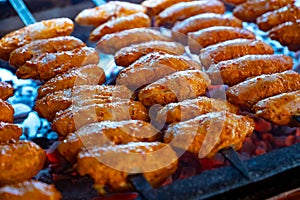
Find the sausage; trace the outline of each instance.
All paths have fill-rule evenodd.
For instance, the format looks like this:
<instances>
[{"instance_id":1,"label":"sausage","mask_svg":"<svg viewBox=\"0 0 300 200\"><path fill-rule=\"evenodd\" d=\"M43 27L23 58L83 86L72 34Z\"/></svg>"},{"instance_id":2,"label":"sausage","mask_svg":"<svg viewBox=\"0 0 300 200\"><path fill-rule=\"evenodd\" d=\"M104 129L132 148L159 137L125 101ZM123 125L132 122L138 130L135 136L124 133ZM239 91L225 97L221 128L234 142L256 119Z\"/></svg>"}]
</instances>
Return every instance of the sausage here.
<instances>
[{"instance_id":1,"label":"sausage","mask_svg":"<svg viewBox=\"0 0 300 200\"><path fill-rule=\"evenodd\" d=\"M175 4L182 2L188 2L192 0L146 0L141 3L142 7L143 5L147 10L147 14L152 17L158 14L167 8Z\"/></svg>"},{"instance_id":2,"label":"sausage","mask_svg":"<svg viewBox=\"0 0 300 200\"><path fill-rule=\"evenodd\" d=\"M171 38L167 37L157 30L146 28L135 28L133 29L126 30L116 33L108 34L102 37L98 43L97 44L98 49L103 53L108 54L114 54L122 48L129 46L133 44L143 43L145 42L157 40L158 41L172 41Z\"/></svg>"},{"instance_id":3,"label":"sausage","mask_svg":"<svg viewBox=\"0 0 300 200\"><path fill-rule=\"evenodd\" d=\"M238 58L230 60L220 62L216 64L211 66L207 71L208 75L212 81L212 84L226 84L232 86L246 80L248 78L258 76L264 74L271 74L281 72L292 69L293 65L293 61L291 57L284 55L276 54L271 55L248 55Z\"/></svg>"},{"instance_id":4,"label":"sausage","mask_svg":"<svg viewBox=\"0 0 300 200\"><path fill-rule=\"evenodd\" d=\"M0 43L0 59L8 61L10 53L17 48L29 43L34 40L51 38L61 36L66 36L71 34L74 28L74 25L71 19L65 18L56 18L58 19L53 19L41 21L12 32L8 34L1 38Z\"/></svg>"},{"instance_id":5,"label":"sausage","mask_svg":"<svg viewBox=\"0 0 300 200\"><path fill-rule=\"evenodd\" d=\"M5 100L6 100L10 97L13 96L14 90L14 89L11 84L4 82L0 82L0 99Z\"/></svg>"},{"instance_id":6,"label":"sausage","mask_svg":"<svg viewBox=\"0 0 300 200\"><path fill-rule=\"evenodd\" d=\"M83 47L81 48L77 48L73 50L55 53L46 53L36 57L26 62L25 64L18 68L16 73L17 77L23 79L30 78L42 80L46 81L52 78L58 74L61 74L73 68L78 68L85 65L92 64L98 64L100 58L97 51L93 48L89 47Z\"/></svg>"},{"instance_id":7,"label":"sausage","mask_svg":"<svg viewBox=\"0 0 300 200\"><path fill-rule=\"evenodd\" d=\"M116 64L119 66L127 67L131 64L133 63L141 57L153 52L163 52L169 54L177 55L181 55L185 53L185 49L184 46L179 43L174 42L154 41L149 41L151 42L139 43L141 44L136 44L120 49L114 56Z\"/></svg>"},{"instance_id":8,"label":"sausage","mask_svg":"<svg viewBox=\"0 0 300 200\"><path fill-rule=\"evenodd\" d=\"M8 122L12 123L14 119L14 108L8 103L1 99L0 100L0 121L3 122Z\"/></svg>"},{"instance_id":9,"label":"sausage","mask_svg":"<svg viewBox=\"0 0 300 200\"><path fill-rule=\"evenodd\" d=\"M233 39L235 40L230 40L213 45L200 50L200 60L202 65L207 69L211 66L209 65L215 64L219 62L236 58L241 57L245 55L252 55L269 54L273 54L274 52L273 48L269 45L259 40L241 39Z\"/></svg>"},{"instance_id":10,"label":"sausage","mask_svg":"<svg viewBox=\"0 0 300 200\"><path fill-rule=\"evenodd\" d=\"M243 3L247 1L248 0L223 0L224 2L232 5L238 5Z\"/></svg>"},{"instance_id":11,"label":"sausage","mask_svg":"<svg viewBox=\"0 0 300 200\"><path fill-rule=\"evenodd\" d=\"M19 138L22 134L22 128L16 125L11 123L1 122L0 123L0 144L2 144L7 143L11 141L15 141L19 140ZM0 182L1 184L1 180Z\"/></svg>"}]
</instances>

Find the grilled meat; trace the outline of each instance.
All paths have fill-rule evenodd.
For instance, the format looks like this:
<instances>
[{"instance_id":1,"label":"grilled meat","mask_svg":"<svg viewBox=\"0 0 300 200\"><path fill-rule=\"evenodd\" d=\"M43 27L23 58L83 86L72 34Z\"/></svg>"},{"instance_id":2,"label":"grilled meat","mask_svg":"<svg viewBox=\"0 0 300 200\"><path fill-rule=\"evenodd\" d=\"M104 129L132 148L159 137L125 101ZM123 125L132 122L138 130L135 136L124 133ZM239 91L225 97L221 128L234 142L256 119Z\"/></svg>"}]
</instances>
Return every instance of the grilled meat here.
<instances>
[{"instance_id":1,"label":"grilled meat","mask_svg":"<svg viewBox=\"0 0 300 200\"><path fill-rule=\"evenodd\" d=\"M5 100L6 100L10 97L13 96L14 90L14 89L11 84L4 82L0 82L0 99Z\"/></svg>"},{"instance_id":2,"label":"grilled meat","mask_svg":"<svg viewBox=\"0 0 300 200\"><path fill-rule=\"evenodd\" d=\"M146 0L141 3L142 6L146 7L147 11L147 14L152 17L158 14L167 8L177 3L184 2L188 2L192 0Z\"/></svg>"},{"instance_id":3,"label":"grilled meat","mask_svg":"<svg viewBox=\"0 0 300 200\"><path fill-rule=\"evenodd\" d=\"M22 128L16 125L11 123L1 122L0 123L0 144L9 143L7 142L19 140L19 138L22 134ZM1 184L1 180L0 182Z\"/></svg>"},{"instance_id":4,"label":"grilled meat","mask_svg":"<svg viewBox=\"0 0 300 200\"><path fill-rule=\"evenodd\" d=\"M0 100L0 121L3 122L10 122L12 123L14 119L14 108L8 103L1 99Z\"/></svg>"}]
</instances>

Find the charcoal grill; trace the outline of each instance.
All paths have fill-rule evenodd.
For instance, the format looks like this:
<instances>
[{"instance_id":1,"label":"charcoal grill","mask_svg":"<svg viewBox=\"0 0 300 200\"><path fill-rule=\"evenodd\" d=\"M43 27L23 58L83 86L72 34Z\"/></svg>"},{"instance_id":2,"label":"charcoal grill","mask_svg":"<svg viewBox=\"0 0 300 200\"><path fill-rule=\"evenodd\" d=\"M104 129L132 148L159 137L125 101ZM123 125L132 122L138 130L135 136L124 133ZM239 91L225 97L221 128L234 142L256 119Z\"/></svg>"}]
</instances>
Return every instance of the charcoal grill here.
<instances>
[{"instance_id":1,"label":"charcoal grill","mask_svg":"<svg viewBox=\"0 0 300 200\"><path fill-rule=\"evenodd\" d=\"M296 188L300 187L300 143L287 147L278 149L250 159L242 161L237 157L236 153L229 149L222 152L227 159L231 164L214 169L203 171L202 173L180 180L176 180L171 183L160 187L156 189L152 188L142 175L134 175L130 176L130 180L136 191L132 193L118 194L112 194L105 197L99 197L95 191L91 188L92 182L87 176L76 181L64 178L55 181L56 186L62 193L64 199L125 199L123 198L144 200L165 199L216 199L220 200L224 199L239 199L252 200L265 199ZM51 163L51 157L54 153L52 151L57 143L58 136L52 131L48 122L44 119L39 118L37 114L32 110L36 94L36 90L41 83L39 81L27 80L19 80L13 75L14 71L6 62L0 63L3 72L0 76L2 80L13 82L15 89L15 96L9 100L16 109L15 122L20 124L23 128L24 132L22 139L31 139L47 150L49 162ZM5 1L1 0L0 5L9 10L1 15L11 17L4 22L7 23L16 19L20 19L16 16L10 16L14 8L17 13L24 24L34 23L35 19L41 20L44 13L49 13L46 18L59 17L56 13L63 14L56 7L60 1L53 0L49 2L43 1L43 5L49 3L51 9L37 13L32 16L29 10L36 11L34 4L39 1L28 1L29 11L22 1L14 0ZM67 17L73 18L81 10L88 7L105 3L104 0L79 1L73 0L58 6L65 6L62 10L67 11ZM271 43L277 52L283 53L292 56L297 66L296 54L279 45L277 42L270 41L265 34L259 31L256 26L252 24L248 24L248 28L259 36L263 40ZM95 44L89 43L88 38L89 29L85 27L76 26L73 35L83 40L91 47ZM52 182L51 173L54 171L46 168L35 178L47 182ZM112 83L120 68L115 68L107 72L110 76L107 82ZM22 26L19 20L14 27L9 27L1 31L1 35L18 28ZM37 120L40 123L32 123ZM299 199L296 196L292 199ZM232 9L228 7L229 12ZM9 6L12 5L13 9Z\"/></svg>"}]
</instances>

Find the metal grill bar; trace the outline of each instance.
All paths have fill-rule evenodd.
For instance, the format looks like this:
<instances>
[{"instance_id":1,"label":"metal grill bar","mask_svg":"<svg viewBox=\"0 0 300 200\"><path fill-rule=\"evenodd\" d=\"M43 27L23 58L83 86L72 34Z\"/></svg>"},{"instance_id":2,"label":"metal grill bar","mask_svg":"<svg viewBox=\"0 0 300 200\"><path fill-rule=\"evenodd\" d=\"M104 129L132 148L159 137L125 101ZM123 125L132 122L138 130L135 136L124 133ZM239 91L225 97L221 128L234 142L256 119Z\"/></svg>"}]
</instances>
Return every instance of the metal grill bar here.
<instances>
[{"instance_id":1,"label":"metal grill bar","mask_svg":"<svg viewBox=\"0 0 300 200\"><path fill-rule=\"evenodd\" d=\"M104 0L92 0L93 3L97 6L99 6L104 4L107 2Z\"/></svg>"},{"instance_id":2,"label":"metal grill bar","mask_svg":"<svg viewBox=\"0 0 300 200\"><path fill-rule=\"evenodd\" d=\"M23 1L24 0L9 0L10 3L17 13L21 19L22 21L26 26L32 24L36 22L36 21L27 7Z\"/></svg>"}]
</instances>

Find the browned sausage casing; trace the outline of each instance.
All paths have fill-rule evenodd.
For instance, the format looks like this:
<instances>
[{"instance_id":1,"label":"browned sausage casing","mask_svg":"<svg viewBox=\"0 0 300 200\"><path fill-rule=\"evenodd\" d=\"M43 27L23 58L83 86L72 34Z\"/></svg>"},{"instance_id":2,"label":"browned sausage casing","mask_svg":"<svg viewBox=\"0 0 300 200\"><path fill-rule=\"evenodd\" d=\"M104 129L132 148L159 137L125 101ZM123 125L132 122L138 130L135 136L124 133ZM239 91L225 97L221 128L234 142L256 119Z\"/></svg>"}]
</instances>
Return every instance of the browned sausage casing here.
<instances>
[{"instance_id":1,"label":"browned sausage casing","mask_svg":"<svg viewBox=\"0 0 300 200\"><path fill-rule=\"evenodd\" d=\"M173 124L168 127L164 134L164 141L168 143L172 146L184 149L189 151L198 155L199 158L209 157L213 157L218 151L225 148L232 147L237 150L241 148L246 137L252 133L254 129L255 124L253 120L247 116L238 115L228 112L213 112L202 115L190 120Z\"/></svg>"},{"instance_id":2,"label":"browned sausage casing","mask_svg":"<svg viewBox=\"0 0 300 200\"><path fill-rule=\"evenodd\" d=\"M226 93L228 100L232 103L240 106L249 110L251 109L254 104L261 100L278 94L300 90L300 75L296 72L290 70L285 72L268 75L263 75L247 80L229 88Z\"/></svg>"},{"instance_id":3,"label":"browned sausage casing","mask_svg":"<svg viewBox=\"0 0 300 200\"><path fill-rule=\"evenodd\" d=\"M89 8L82 11L76 16L75 20L78 24L88 26L92 25L93 26L98 26L104 23L113 18L116 18L133 14L141 12L145 13L147 11L146 10L143 6L136 4L126 2L118 1L110 1L109 3L93 8Z\"/></svg>"},{"instance_id":4,"label":"browned sausage casing","mask_svg":"<svg viewBox=\"0 0 300 200\"><path fill-rule=\"evenodd\" d=\"M241 39L233 39L235 40L230 40L210 46L200 50L200 60L202 65L207 69L211 66L209 65L215 64L219 62L236 58L248 55L272 54L274 53L274 52L273 48L269 45L259 40Z\"/></svg>"},{"instance_id":5,"label":"browned sausage casing","mask_svg":"<svg viewBox=\"0 0 300 200\"><path fill-rule=\"evenodd\" d=\"M138 120L128 120L126 121L121 121L117 122L113 121L105 121L97 123L89 124L80 128L77 132L71 133L59 144L58 149L61 155L63 155L66 159L72 163L76 163L76 156L79 151L82 147L87 148L95 146L103 146L115 144L125 144L131 142L152 142L157 141L160 137L160 132L149 123L144 121Z\"/></svg>"},{"instance_id":6,"label":"browned sausage casing","mask_svg":"<svg viewBox=\"0 0 300 200\"><path fill-rule=\"evenodd\" d=\"M4 82L0 82L0 99L5 100L6 100L10 97L13 96L14 90L11 84Z\"/></svg>"},{"instance_id":7,"label":"browned sausage casing","mask_svg":"<svg viewBox=\"0 0 300 200\"><path fill-rule=\"evenodd\" d=\"M11 52L19 47L29 43L34 40L51 38L59 36L65 36L70 35L73 30L74 25L71 19L65 18L59 18L55 19L45 20L25 27L10 33L1 38L0 43L0 59L8 60Z\"/></svg>"},{"instance_id":8,"label":"browned sausage casing","mask_svg":"<svg viewBox=\"0 0 300 200\"><path fill-rule=\"evenodd\" d=\"M173 41L168 37L162 34L160 31L152 29L146 28L133 28L135 29L126 30L116 33L108 34L102 37L98 43L97 44L98 49L103 53L110 54L114 54L122 48L135 44L151 41Z\"/></svg>"},{"instance_id":9,"label":"browned sausage casing","mask_svg":"<svg viewBox=\"0 0 300 200\"><path fill-rule=\"evenodd\" d=\"M190 70L195 69L201 70L200 64L193 60L185 56L178 56L167 54L155 53L151 53L141 58L128 67L120 72L116 80L116 85L124 85L133 91L155 81L156 81L168 75L177 71L182 71L190 69Z\"/></svg>"},{"instance_id":10,"label":"browned sausage casing","mask_svg":"<svg viewBox=\"0 0 300 200\"><path fill-rule=\"evenodd\" d=\"M167 8L177 3L184 2L188 2L192 0L146 0L141 3L142 6L146 7L147 11L147 14L150 16L154 16L158 14Z\"/></svg>"},{"instance_id":11,"label":"browned sausage casing","mask_svg":"<svg viewBox=\"0 0 300 200\"><path fill-rule=\"evenodd\" d=\"M62 74L70 69L79 67L90 64L98 64L100 58L97 51L93 48L89 47L83 47L81 48L77 48L73 50L69 51L60 52L54 53L46 53L36 57L26 62L26 63L17 69L16 75L20 78L30 78L42 80L48 80L52 78L58 74Z\"/></svg>"},{"instance_id":12,"label":"browned sausage casing","mask_svg":"<svg viewBox=\"0 0 300 200\"><path fill-rule=\"evenodd\" d=\"M54 185L49 185L45 183L33 180L31 180L9 185L6 185L0 188L0 199L3 200L55 200L60 200L61 198L61 194L55 189Z\"/></svg>"},{"instance_id":13,"label":"browned sausage casing","mask_svg":"<svg viewBox=\"0 0 300 200\"><path fill-rule=\"evenodd\" d=\"M181 21L193 16L204 13L215 13L222 14L225 12L225 8L224 4L220 1L216 0L203 0L199 1L183 2L175 4L167 8L156 16L155 19L155 26L161 26L172 27L177 21Z\"/></svg>"},{"instance_id":14,"label":"browned sausage casing","mask_svg":"<svg viewBox=\"0 0 300 200\"><path fill-rule=\"evenodd\" d=\"M199 70L188 70L186 71L182 71L176 72L161 79L147 86L140 91L138 95L139 100L146 106L151 106L155 104L166 105L166 104L185 100L185 99L194 98L205 94L207 88L210 84L210 80L207 75L203 72Z\"/></svg>"},{"instance_id":15,"label":"browned sausage casing","mask_svg":"<svg viewBox=\"0 0 300 200\"><path fill-rule=\"evenodd\" d=\"M190 49L192 53L194 53L198 54L202 48L222 42L229 40L237 39L240 38L251 39L255 39L255 35L251 31L244 29L235 27L223 26L213 26L215 27L211 27L200 30L196 32L188 33L188 44Z\"/></svg>"},{"instance_id":16,"label":"browned sausage casing","mask_svg":"<svg viewBox=\"0 0 300 200\"><path fill-rule=\"evenodd\" d=\"M225 2L229 4L236 5L242 4L243 3L247 1L248 0L222 0Z\"/></svg>"},{"instance_id":17,"label":"browned sausage casing","mask_svg":"<svg viewBox=\"0 0 300 200\"><path fill-rule=\"evenodd\" d=\"M104 35L122 31L125 30L136 28L149 27L151 26L151 22L149 17L146 14L142 13L137 13L135 14L114 19L113 19L99 26L91 32L89 39L92 41L97 41L103 37Z\"/></svg>"},{"instance_id":18,"label":"browned sausage casing","mask_svg":"<svg viewBox=\"0 0 300 200\"><path fill-rule=\"evenodd\" d=\"M189 99L181 102L168 104L159 111L156 117L156 121L159 123L171 123L189 120L197 116L205 114L211 112L228 111L233 113L237 113L238 109L239 108L235 106L226 101L220 99L216 99L205 97L199 97L195 99Z\"/></svg>"},{"instance_id":19,"label":"browned sausage casing","mask_svg":"<svg viewBox=\"0 0 300 200\"><path fill-rule=\"evenodd\" d=\"M15 50L11 52L9 60L10 65L15 67L17 68L25 64L25 62L40 54L47 53L55 53L61 51L67 51L75 49L76 48L83 47L86 45L80 40L72 36L60 36L62 37L57 37L53 38L37 40L30 42L30 43L18 48Z\"/></svg>"},{"instance_id":20,"label":"browned sausage casing","mask_svg":"<svg viewBox=\"0 0 300 200\"><path fill-rule=\"evenodd\" d=\"M264 74L271 74L281 72L292 69L293 65L293 61L291 57L284 55L276 54L271 55L248 55L238 58L230 60L220 62L216 64L211 66L207 71L207 73L212 81L212 84L226 84L230 86L234 85L246 80L247 78L252 77L258 76Z\"/></svg>"},{"instance_id":21,"label":"browned sausage casing","mask_svg":"<svg viewBox=\"0 0 300 200\"><path fill-rule=\"evenodd\" d=\"M116 64L120 66L127 67L141 57L153 52L162 52L175 55L180 55L184 54L185 50L184 46L179 43L174 42L154 41L149 41L151 42L139 43L141 44L136 44L120 49L114 56Z\"/></svg>"},{"instance_id":22,"label":"browned sausage casing","mask_svg":"<svg viewBox=\"0 0 300 200\"><path fill-rule=\"evenodd\" d=\"M207 28L214 26L225 26L238 27L243 28L242 21L235 17L221 14L211 13L205 13L203 14L196 15L176 24L173 26L172 31L176 33L177 32L184 34L186 34L190 32L194 32L202 29Z\"/></svg>"},{"instance_id":23,"label":"browned sausage casing","mask_svg":"<svg viewBox=\"0 0 300 200\"><path fill-rule=\"evenodd\" d=\"M66 136L68 133L76 131L79 128L87 124L103 121L109 120L114 121L118 121L134 119L138 120L149 121L148 111L141 103L137 101L123 100L124 101L119 101L111 103L99 104L94 103L84 106L79 107L75 106L68 108L67 110L59 111L56 115L52 125L53 129L58 132L61 136Z\"/></svg>"},{"instance_id":24,"label":"browned sausage casing","mask_svg":"<svg viewBox=\"0 0 300 200\"><path fill-rule=\"evenodd\" d=\"M34 176L41 170L43 166L46 159L46 154L44 150L34 143L29 141L19 141L19 142L7 144L0 145L0 185L3 185L15 183L31 179Z\"/></svg>"},{"instance_id":25,"label":"browned sausage casing","mask_svg":"<svg viewBox=\"0 0 300 200\"><path fill-rule=\"evenodd\" d=\"M48 81L43 85L39 87L38 92L38 96L37 98L39 99L45 96L50 93L60 90L71 88L74 86L85 85L100 85L104 83L105 81L105 75L104 71L100 66L93 64L90 65L87 65L79 68L73 69L70 70L65 73L56 75L56 76Z\"/></svg>"},{"instance_id":26,"label":"browned sausage casing","mask_svg":"<svg viewBox=\"0 0 300 200\"><path fill-rule=\"evenodd\" d=\"M0 121L3 122L10 122L12 123L14 119L14 108L8 103L1 99L0 100Z\"/></svg>"},{"instance_id":27,"label":"browned sausage casing","mask_svg":"<svg viewBox=\"0 0 300 200\"><path fill-rule=\"evenodd\" d=\"M127 178L129 174L128 171L132 173L142 173L149 183L154 187L160 186L165 180L168 177L176 171L177 167L177 154L166 144L158 142L136 142L128 144L93 148L88 151L84 150L80 152L77 157L78 163L77 169L80 175L89 175L95 180L95 188L100 192L104 190L104 186L108 186L113 191L122 191L133 190L132 185L129 183ZM110 167L101 162L103 160L109 163L112 162L115 167ZM148 170L149 166L156 170ZM126 171L117 170L125 168ZM133 159L133 154L135 155ZM151 166L155 165L155 167Z\"/></svg>"},{"instance_id":28,"label":"browned sausage casing","mask_svg":"<svg viewBox=\"0 0 300 200\"><path fill-rule=\"evenodd\" d=\"M82 104L81 101L86 100L92 99L97 100L102 100L103 103L108 102L116 101L116 99L131 99L132 92L124 86L113 86L91 85L81 85L83 86L78 86L68 89L57 91L53 93L49 94L42 98L36 101L35 110L43 117L50 121L52 121L55 115L58 111L66 109L73 104L74 105Z\"/></svg>"},{"instance_id":29,"label":"browned sausage casing","mask_svg":"<svg viewBox=\"0 0 300 200\"><path fill-rule=\"evenodd\" d=\"M290 4L294 3L294 0L250 0L252 1L247 1L237 6L233 11L234 16L235 16L243 21L250 22L255 22L258 17L267 12L270 11L276 10Z\"/></svg>"},{"instance_id":30,"label":"browned sausage casing","mask_svg":"<svg viewBox=\"0 0 300 200\"><path fill-rule=\"evenodd\" d=\"M7 143L11 141L15 141L20 139L19 138L22 134L22 128L16 125L11 123L1 122L0 123L0 144Z\"/></svg>"},{"instance_id":31,"label":"browned sausage casing","mask_svg":"<svg viewBox=\"0 0 300 200\"><path fill-rule=\"evenodd\" d=\"M276 124L286 126L294 126L294 124L291 119L295 114L295 116L299 115L300 111L300 90L297 91L288 93L285 93L264 99L256 103L252 108L256 115L269 121Z\"/></svg>"}]
</instances>

